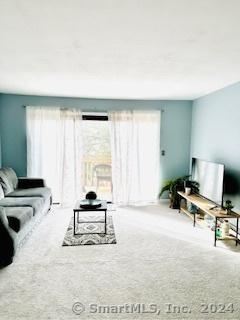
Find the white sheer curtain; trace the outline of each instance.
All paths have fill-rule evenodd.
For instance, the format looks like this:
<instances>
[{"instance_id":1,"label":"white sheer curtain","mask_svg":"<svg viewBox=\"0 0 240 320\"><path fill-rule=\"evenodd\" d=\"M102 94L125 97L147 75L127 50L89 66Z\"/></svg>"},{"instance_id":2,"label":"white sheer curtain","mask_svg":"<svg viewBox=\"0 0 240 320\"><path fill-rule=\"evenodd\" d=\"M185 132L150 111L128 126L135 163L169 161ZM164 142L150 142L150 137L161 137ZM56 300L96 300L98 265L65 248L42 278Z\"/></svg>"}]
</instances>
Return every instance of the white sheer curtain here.
<instances>
[{"instance_id":1,"label":"white sheer curtain","mask_svg":"<svg viewBox=\"0 0 240 320\"><path fill-rule=\"evenodd\" d=\"M114 202L119 204L150 203L156 201L159 190L160 143L160 111L137 111L117 111L109 112L109 117L111 121L111 138L112 160L113 192L113 196Z\"/></svg>"},{"instance_id":2,"label":"white sheer curtain","mask_svg":"<svg viewBox=\"0 0 240 320\"><path fill-rule=\"evenodd\" d=\"M27 172L29 177L43 177L46 181L48 185L52 189L54 201L66 205L70 204L76 199L81 197L82 161L82 141L81 137L82 133L81 127L82 117L81 111L77 109L69 109L46 107L26 107L27 121Z\"/></svg>"}]
</instances>

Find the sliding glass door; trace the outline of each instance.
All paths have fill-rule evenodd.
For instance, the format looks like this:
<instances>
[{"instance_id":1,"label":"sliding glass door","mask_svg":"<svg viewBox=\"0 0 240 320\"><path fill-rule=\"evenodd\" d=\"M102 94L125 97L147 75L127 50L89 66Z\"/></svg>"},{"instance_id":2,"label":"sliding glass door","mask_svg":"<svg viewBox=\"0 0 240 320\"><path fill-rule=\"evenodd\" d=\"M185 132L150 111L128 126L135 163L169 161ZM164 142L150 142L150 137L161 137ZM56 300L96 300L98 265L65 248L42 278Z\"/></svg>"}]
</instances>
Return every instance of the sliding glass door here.
<instances>
[{"instance_id":1,"label":"sliding glass door","mask_svg":"<svg viewBox=\"0 0 240 320\"><path fill-rule=\"evenodd\" d=\"M83 182L83 193L85 194L89 191L95 191L99 199L104 199L108 201L112 201L112 186L111 153L109 122L106 117L101 117L97 120L93 120L99 117L92 117L90 116L85 118L82 122L83 153L83 175L84 173Z\"/></svg>"}]
</instances>

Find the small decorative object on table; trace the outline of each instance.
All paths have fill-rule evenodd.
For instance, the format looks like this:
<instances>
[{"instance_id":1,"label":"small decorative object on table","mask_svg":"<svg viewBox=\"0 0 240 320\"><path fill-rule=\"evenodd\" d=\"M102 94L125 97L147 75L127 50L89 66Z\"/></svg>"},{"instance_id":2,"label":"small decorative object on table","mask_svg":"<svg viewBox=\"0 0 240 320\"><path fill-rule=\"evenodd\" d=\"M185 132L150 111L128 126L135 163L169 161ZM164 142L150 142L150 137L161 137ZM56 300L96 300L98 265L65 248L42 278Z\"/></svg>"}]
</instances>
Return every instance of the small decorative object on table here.
<instances>
[{"instance_id":1,"label":"small decorative object on table","mask_svg":"<svg viewBox=\"0 0 240 320\"><path fill-rule=\"evenodd\" d=\"M227 210L226 211L226 214L231 214L231 212L234 207L232 204L231 200L226 200L225 202L225 206L224 204L223 209Z\"/></svg>"},{"instance_id":2,"label":"small decorative object on table","mask_svg":"<svg viewBox=\"0 0 240 320\"><path fill-rule=\"evenodd\" d=\"M185 193L186 195L190 195L191 193L191 181L187 180L185 182L184 180Z\"/></svg>"},{"instance_id":3,"label":"small decorative object on table","mask_svg":"<svg viewBox=\"0 0 240 320\"><path fill-rule=\"evenodd\" d=\"M211 229L214 228L214 218L207 214L204 215L204 220L206 223L207 227Z\"/></svg>"},{"instance_id":4,"label":"small decorative object on table","mask_svg":"<svg viewBox=\"0 0 240 320\"><path fill-rule=\"evenodd\" d=\"M222 231L220 227L217 227L216 232L216 236L220 238L221 236L222 238Z\"/></svg>"},{"instance_id":5,"label":"small decorative object on table","mask_svg":"<svg viewBox=\"0 0 240 320\"><path fill-rule=\"evenodd\" d=\"M195 205L188 201L187 202L187 208L189 212L193 214L196 213L197 214L198 213L198 209Z\"/></svg>"},{"instance_id":6,"label":"small decorative object on table","mask_svg":"<svg viewBox=\"0 0 240 320\"><path fill-rule=\"evenodd\" d=\"M229 236L230 226L228 220L224 220L224 223L223 221L221 228L223 238L224 237Z\"/></svg>"},{"instance_id":7,"label":"small decorative object on table","mask_svg":"<svg viewBox=\"0 0 240 320\"><path fill-rule=\"evenodd\" d=\"M91 191L86 194L86 199L80 201L80 207L84 209L93 209L101 207L101 201L97 199L97 196L95 192L93 191Z\"/></svg>"},{"instance_id":8,"label":"small decorative object on table","mask_svg":"<svg viewBox=\"0 0 240 320\"><path fill-rule=\"evenodd\" d=\"M86 199L93 200L97 199L97 194L93 191L89 191L86 195Z\"/></svg>"}]
</instances>

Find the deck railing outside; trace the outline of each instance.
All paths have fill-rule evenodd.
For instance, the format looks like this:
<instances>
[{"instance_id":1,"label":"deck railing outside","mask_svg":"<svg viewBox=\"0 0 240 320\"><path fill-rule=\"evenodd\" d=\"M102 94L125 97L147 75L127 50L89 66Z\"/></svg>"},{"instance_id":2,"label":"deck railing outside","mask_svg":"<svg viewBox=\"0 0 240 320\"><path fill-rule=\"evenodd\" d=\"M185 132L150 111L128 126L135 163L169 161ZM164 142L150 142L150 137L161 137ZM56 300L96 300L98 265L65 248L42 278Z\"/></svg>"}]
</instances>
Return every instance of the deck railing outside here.
<instances>
[{"instance_id":1,"label":"deck railing outside","mask_svg":"<svg viewBox=\"0 0 240 320\"><path fill-rule=\"evenodd\" d=\"M102 198L107 200L111 200L112 196L112 191L111 168L111 157L88 157L83 158L84 166L84 191L87 192L91 190L96 192L98 196ZM99 166L101 171L96 171Z\"/></svg>"}]
</instances>

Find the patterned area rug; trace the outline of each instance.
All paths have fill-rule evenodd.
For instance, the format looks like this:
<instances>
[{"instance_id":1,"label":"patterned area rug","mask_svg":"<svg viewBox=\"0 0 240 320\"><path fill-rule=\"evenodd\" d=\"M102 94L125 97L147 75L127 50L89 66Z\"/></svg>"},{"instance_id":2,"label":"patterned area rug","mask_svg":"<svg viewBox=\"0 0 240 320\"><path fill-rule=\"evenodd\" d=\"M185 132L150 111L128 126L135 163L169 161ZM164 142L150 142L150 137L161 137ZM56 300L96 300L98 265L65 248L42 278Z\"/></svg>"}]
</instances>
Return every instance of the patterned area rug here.
<instances>
[{"instance_id":1,"label":"patterned area rug","mask_svg":"<svg viewBox=\"0 0 240 320\"><path fill-rule=\"evenodd\" d=\"M70 246L87 245L110 244L116 244L116 240L113 223L112 216L107 215L107 233L93 234L91 233L104 232L104 218L101 216L90 216L89 215L85 216L79 217L79 223L76 222L76 233L80 234L76 235L73 234L73 217L72 217L68 228L64 238L62 246Z\"/></svg>"}]
</instances>

